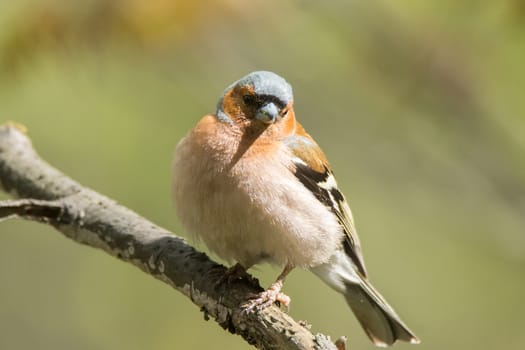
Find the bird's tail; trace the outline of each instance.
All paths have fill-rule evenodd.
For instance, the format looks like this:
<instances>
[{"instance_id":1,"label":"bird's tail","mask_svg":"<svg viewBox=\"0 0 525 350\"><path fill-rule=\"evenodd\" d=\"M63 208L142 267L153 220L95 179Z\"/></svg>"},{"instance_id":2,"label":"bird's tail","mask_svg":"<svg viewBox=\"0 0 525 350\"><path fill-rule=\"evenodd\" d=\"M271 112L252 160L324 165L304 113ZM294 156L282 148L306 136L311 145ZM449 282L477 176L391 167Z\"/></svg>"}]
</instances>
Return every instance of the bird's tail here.
<instances>
[{"instance_id":1,"label":"bird's tail","mask_svg":"<svg viewBox=\"0 0 525 350\"><path fill-rule=\"evenodd\" d=\"M340 264L341 259L335 259L335 261L310 269L317 275L334 289L342 293L359 322L371 340L376 346L383 347L391 345L397 340L405 341L415 344L419 343L419 339L415 335L401 320L394 310L388 304L375 288L363 277L356 273L355 269L349 270L351 262L347 260Z\"/></svg>"},{"instance_id":2,"label":"bird's tail","mask_svg":"<svg viewBox=\"0 0 525 350\"><path fill-rule=\"evenodd\" d=\"M419 343L419 340L405 324L401 320L395 312L369 282L363 279L360 283L347 283L344 296L348 304L356 316L361 325L374 344L378 346L385 347L392 344L397 340L406 341L412 343Z\"/></svg>"}]
</instances>

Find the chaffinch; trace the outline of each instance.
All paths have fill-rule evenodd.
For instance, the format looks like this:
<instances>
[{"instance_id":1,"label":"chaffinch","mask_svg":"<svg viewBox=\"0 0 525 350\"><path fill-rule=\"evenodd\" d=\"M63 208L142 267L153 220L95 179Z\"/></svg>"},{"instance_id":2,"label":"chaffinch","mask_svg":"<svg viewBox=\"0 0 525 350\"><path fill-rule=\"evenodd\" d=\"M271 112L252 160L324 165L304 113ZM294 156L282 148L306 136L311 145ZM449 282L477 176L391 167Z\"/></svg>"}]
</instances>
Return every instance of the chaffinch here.
<instances>
[{"instance_id":1,"label":"chaffinch","mask_svg":"<svg viewBox=\"0 0 525 350\"><path fill-rule=\"evenodd\" d=\"M286 276L294 267L309 269L331 287L342 294L370 339L378 346L389 346L397 340L419 343L417 338L369 282L352 214L335 180L324 153L313 139L296 120L293 105L292 88L283 78L271 72L260 71L249 74L229 86L219 100L216 113L204 116L176 147L173 171L173 196L177 213L184 228L191 234L202 240L214 253L226 260L238 262L230 271L244 271L254 265L265 261L285 267L283 271L269 288L242 306L247 312L260 310L278 301L288 306L290 299L280 291Z\"/></svg>"}]
</instances>

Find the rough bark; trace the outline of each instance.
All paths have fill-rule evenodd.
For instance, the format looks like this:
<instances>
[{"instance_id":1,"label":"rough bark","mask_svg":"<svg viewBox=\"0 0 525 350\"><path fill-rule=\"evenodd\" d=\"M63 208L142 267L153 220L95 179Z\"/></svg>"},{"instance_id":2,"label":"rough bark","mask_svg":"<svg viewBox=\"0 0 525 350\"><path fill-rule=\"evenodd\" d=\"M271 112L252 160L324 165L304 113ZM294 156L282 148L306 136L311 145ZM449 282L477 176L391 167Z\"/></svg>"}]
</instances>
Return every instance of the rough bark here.
<instances>
[{"instance_id":1,"label":"rough bark","mask_svg":"<svg viewBox=\"0 0 525 350\"><path fill-rule=\"evenodd\" d=\"M260 349L337 349L329 337L322 334L313 334L305 327L275 306L270 307L259 313L244 313L238 308L249 296L262 290L256 280L241 279L230 283L219 283L227 268L210 260L206 254L197 251L180 238L106 197L79 184L48 164L39 157L22 129L12 124L0 126L0 188L19 200L0 201L0 219L15 216L48 224L76 242L100 249L120 259L136 266L146 273L170 285L188 297L204 314L207 320L210 316L223 328L242 337L249 343Z\"/></svg>"}]
</instances>

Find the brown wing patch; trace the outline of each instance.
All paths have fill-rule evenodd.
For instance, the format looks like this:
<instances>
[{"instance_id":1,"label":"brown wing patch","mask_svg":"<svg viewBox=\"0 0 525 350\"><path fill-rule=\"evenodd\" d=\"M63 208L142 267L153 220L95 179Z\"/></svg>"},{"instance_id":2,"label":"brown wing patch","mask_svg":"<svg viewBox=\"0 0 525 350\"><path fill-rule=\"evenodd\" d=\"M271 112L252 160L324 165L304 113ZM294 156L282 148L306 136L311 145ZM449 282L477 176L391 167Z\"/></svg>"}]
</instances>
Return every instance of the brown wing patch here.
<instances>
[{"instance_id":1,"label":"brown wing patch","mask_svg":"<svg viewBox=\"0 0 525 350\"><path fill-rule=\"evenodd\" d=\"M301 124L297 122L296 125L296 131L295 136L291 136L285 141L289 144L293 154L295 156L305 163L310 169L318 173L323 173L330 168L326 157L320 148L310 135L305 131Z\"/></svg>"}]
</instances>

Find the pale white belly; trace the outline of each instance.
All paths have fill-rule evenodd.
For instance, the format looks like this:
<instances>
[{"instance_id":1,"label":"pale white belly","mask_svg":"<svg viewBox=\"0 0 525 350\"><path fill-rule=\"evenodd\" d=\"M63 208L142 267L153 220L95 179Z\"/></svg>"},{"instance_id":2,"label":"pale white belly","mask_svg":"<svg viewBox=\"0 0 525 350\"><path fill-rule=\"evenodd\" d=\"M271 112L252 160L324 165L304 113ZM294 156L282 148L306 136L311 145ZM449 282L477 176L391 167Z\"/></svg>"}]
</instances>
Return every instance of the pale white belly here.
<instances>
[{"instance_id":1,"label":"pale white belly","mask_svg":"<svg viewBox=\"0 0 525 350\"><path fill-rule=\"evenodd\" d=\"M279 158L285 155L283 151L274 155L274 159L252 158L248 160L242 158L232 169L223 169L218 156L194 147L191 143L184 139L177 147L174 164L173 187L173 195L177 213L182 224L188 232L202 240L210 250L228 261L236 261L247 267L262 261L267 261L280 265L290 263L295 266L312 267L326 262L339 246L342 238L342 230L335 216L306 189Z\"/></svg>"}]
</instances>

